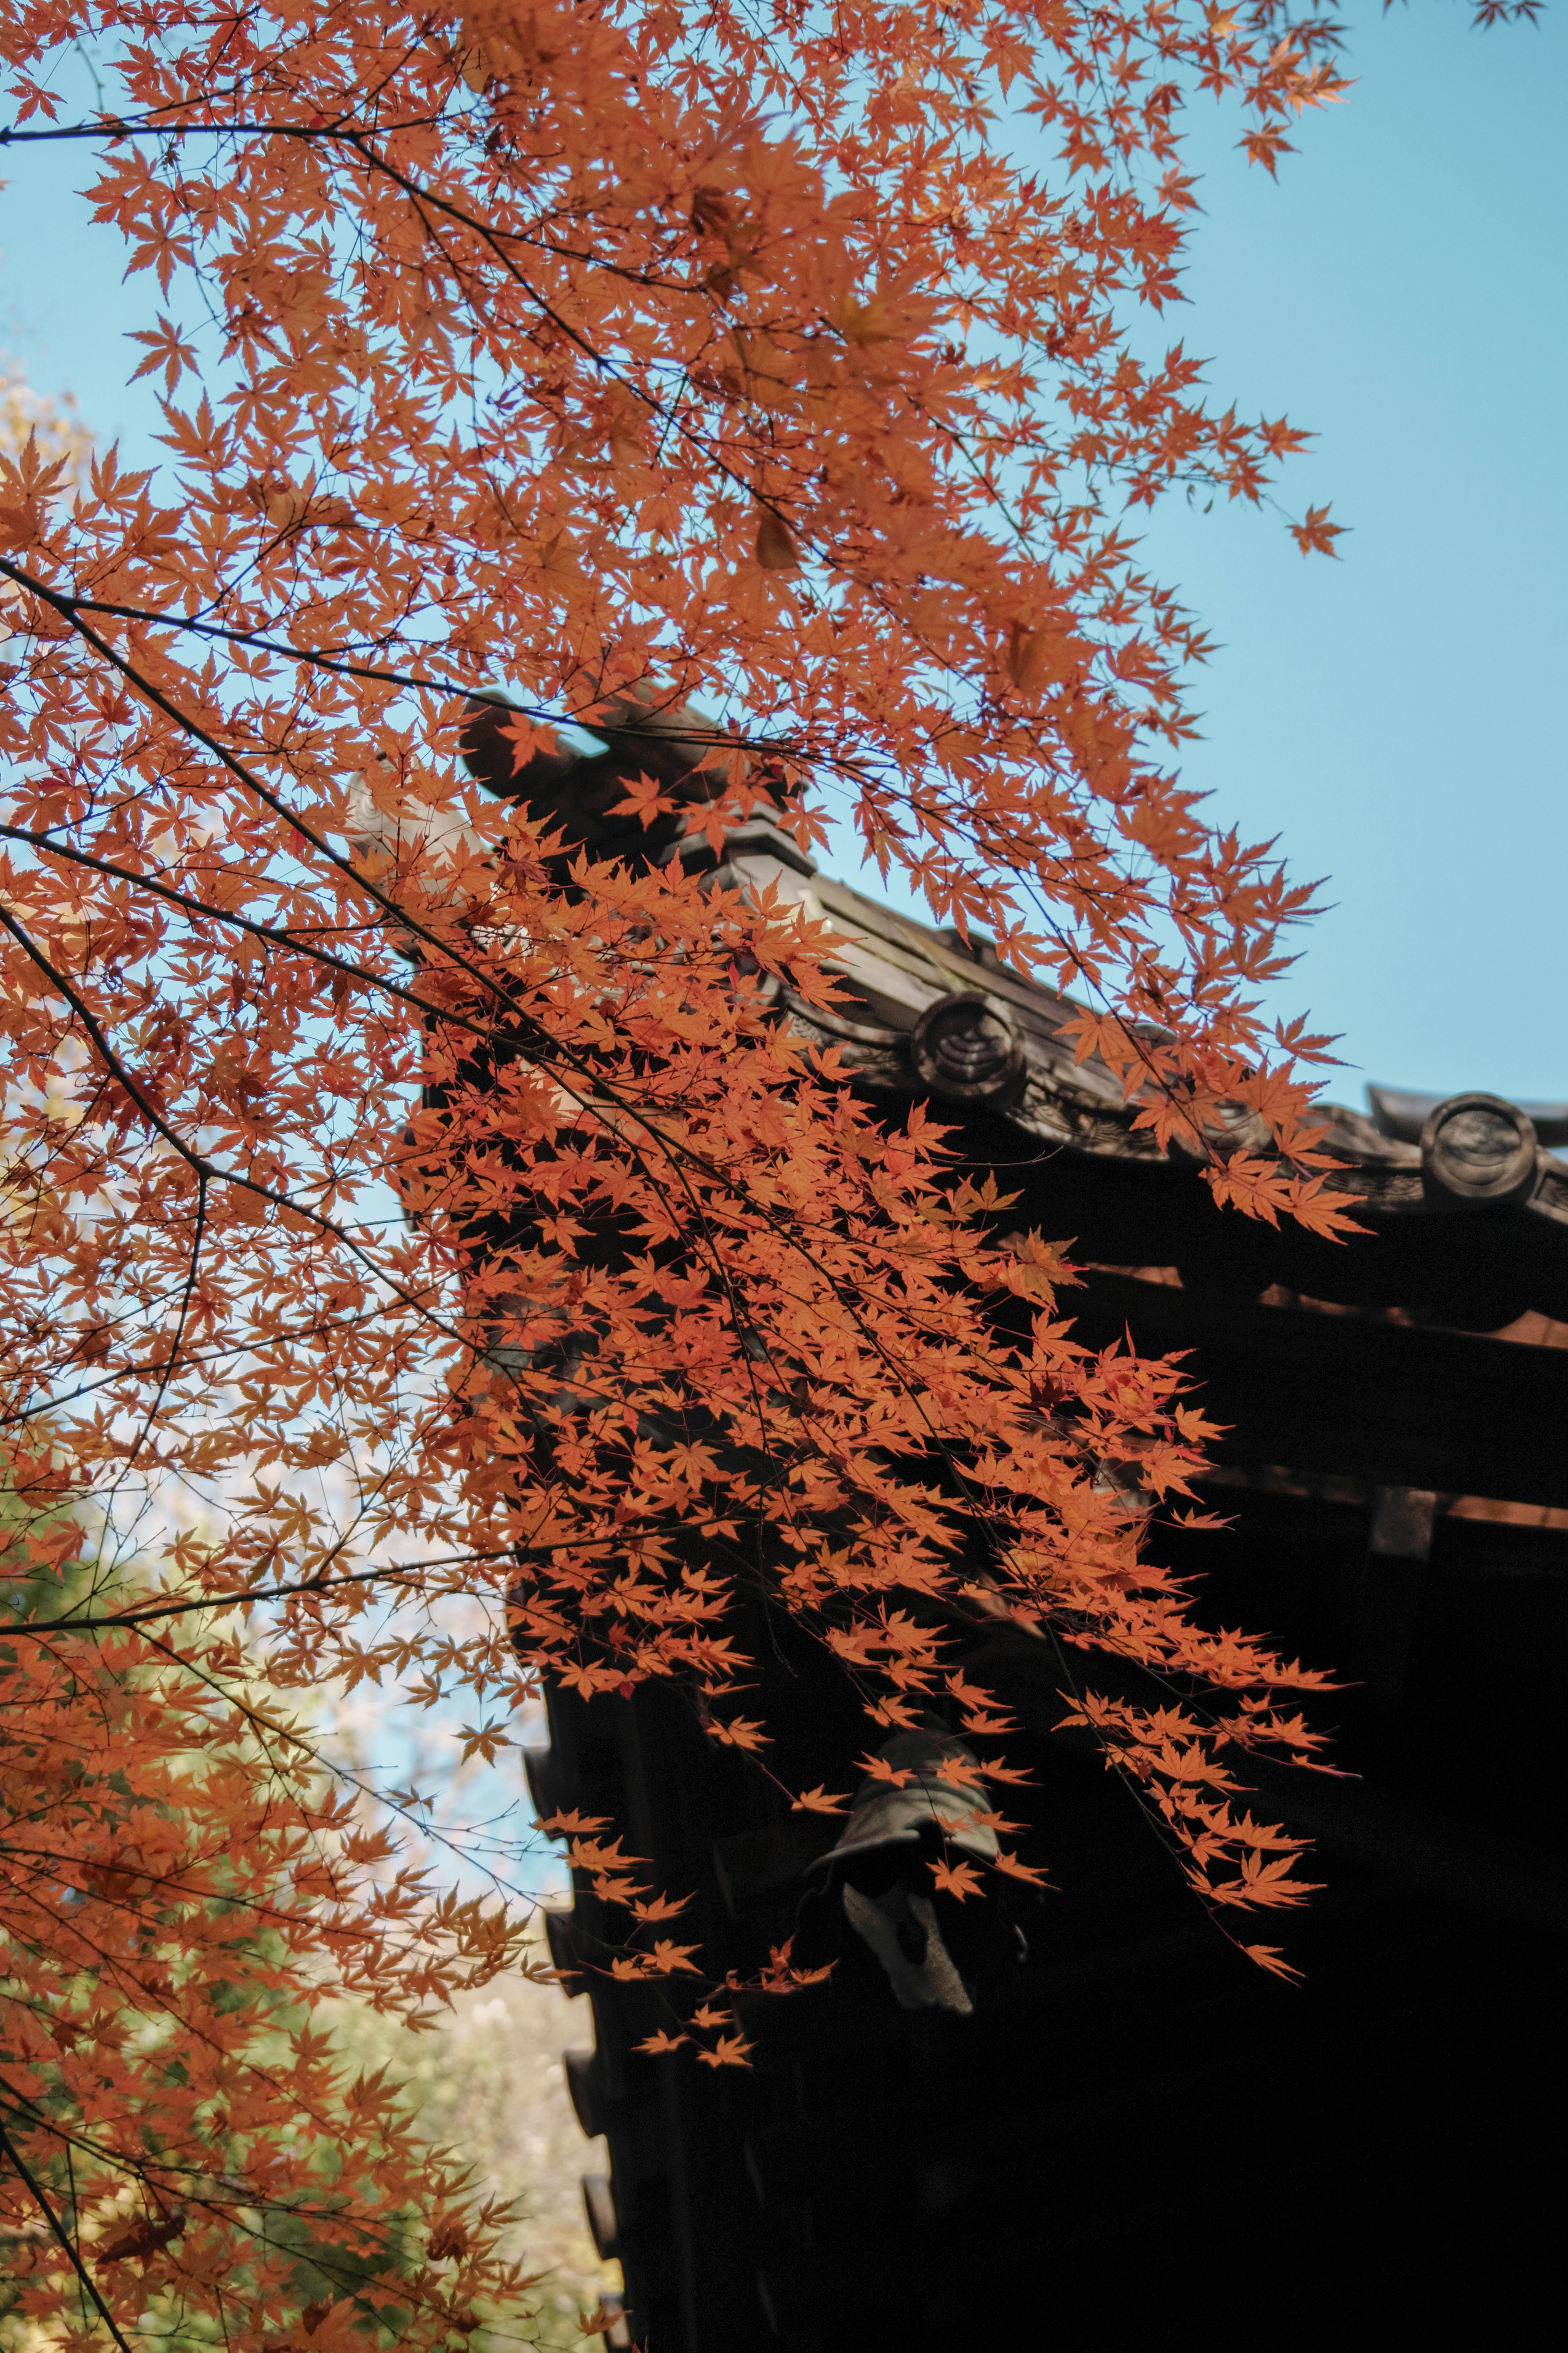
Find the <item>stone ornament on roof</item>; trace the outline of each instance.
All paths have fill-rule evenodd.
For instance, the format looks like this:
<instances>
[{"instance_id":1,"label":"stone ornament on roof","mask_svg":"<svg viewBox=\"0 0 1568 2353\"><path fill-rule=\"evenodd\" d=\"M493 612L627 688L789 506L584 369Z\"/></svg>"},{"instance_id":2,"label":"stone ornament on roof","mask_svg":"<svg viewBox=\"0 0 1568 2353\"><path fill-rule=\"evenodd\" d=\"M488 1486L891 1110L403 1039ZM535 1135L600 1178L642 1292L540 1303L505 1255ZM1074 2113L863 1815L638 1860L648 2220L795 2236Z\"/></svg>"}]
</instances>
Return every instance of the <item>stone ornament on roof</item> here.
<instances>
[{"instance_id":1,"label":"stone ornament on roof","mask_svg":"<svg viewBox=\"0 0 1568 2353\"><path fill-rule=\"evenodd\" d=\"M838 1050L841 1069L858 1090L931 1099L966 1113L988 1113L1037 1145L1097 1160L1195 1171L1204 1155L1180 1136L1163 1149L1110 1070L1096 1057L1076 1058L1071 1025L1080 1009L1068 996L1001 963L991 941L919 923L824 872L767 802L713 843L705 831L706 810L724 788L725 768L714 762L725 734L688 705L634 690L616 694L591 721L605 748L538 754L514 771L504 695L476 704L463 743L468 769L490 791L523 803L536 820L560 831L574 854L685 867L710 891L735 890L754 900L768 891L837 936L837 951L825 961L839 992L832 1007L809 1002L785 985L778 990L780 1015L804 1040ZM1321 1148L1343 1165L1330 1185L1359 1201L1358 1216L1373 1220L1522 1210L1556 1227L1568 1227L1568 1166L1550 1147L1568 1142L1568 1104L1516 1105L1484 1092L1441 1099L1372 1086L1369 1113L1330 1103ZM1205 1133L1211 1160L1270 1149L1266 1123L1237 1106L1234 1119ZM648 773L675 805L646 827L637 816L612 814L628 776Z\"/></svg>"}]
</instances>

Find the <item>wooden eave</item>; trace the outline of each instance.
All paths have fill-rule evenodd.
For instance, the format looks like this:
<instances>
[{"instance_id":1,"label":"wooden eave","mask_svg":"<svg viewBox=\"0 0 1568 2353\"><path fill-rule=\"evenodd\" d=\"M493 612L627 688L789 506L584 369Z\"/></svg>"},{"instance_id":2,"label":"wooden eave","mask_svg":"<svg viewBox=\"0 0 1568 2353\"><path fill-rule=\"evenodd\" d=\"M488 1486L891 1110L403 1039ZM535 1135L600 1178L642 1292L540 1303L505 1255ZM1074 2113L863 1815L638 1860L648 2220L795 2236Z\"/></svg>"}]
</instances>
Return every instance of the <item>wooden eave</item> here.
<instances>
[{"instance_id":1,"label":"wooden eave","mask_svg":"<svg viewBox=\"0 0 1568 2353\"><path fill-rule=\"evenodd\" d=\"M820 871L788 834L761 817L731 830L717 858L700 837L689 837L670 853L708 874L708 886L758 895L766 888L835 932L843 944L829 964L847 997L831 1009L784 990L784 1016L798 1037L837 1051L852 1085L878 1099L927 1100L955 1110L994 1158L1023 1166L1032 1156L1080 1163L1089 1187L1089 1255L1126 1262L1192 1255L1224 1258L1255 1293L1275 1282L1331 1299L1410 1304L1472 1329L1495 1330L1529 1308L1568 1314L1568 1166L1549 1146L1568 1140L1568 1105L1497 1105L1497 1115L1518 1122L1531 1159L1527 1178L1505 1202L1457 1198L1446 1186L1423 1132L1447 1108L1435 1099L1373 1088L1371 1112L1326 1103L1322 1149L1342 1164L1328 1181L1379 1245L1376 1264L1359 1243L1327 1245L1266 1229L1239 1240L1231 1216L1220 1242L1197 1154L1177 1139L1167 1151L1137 1119L1141 1104L1096 1055L1079 1060L1064 1031L1079 1009L1069 997L1001 965L990 943L921 924ZM989 1096L945 1097L941 1077L917 1060L921 1031L942 1007L976 999L1018 1040L1018 1065ZM1117 1176L1143 1187L1137 1240L1095 1246L1093 1219L1114 1210ZM1214 1135L1214 1155L1269 1149L1263 1125L1239 1113L1234 1132Z\"/></svg>"}]
</instances>

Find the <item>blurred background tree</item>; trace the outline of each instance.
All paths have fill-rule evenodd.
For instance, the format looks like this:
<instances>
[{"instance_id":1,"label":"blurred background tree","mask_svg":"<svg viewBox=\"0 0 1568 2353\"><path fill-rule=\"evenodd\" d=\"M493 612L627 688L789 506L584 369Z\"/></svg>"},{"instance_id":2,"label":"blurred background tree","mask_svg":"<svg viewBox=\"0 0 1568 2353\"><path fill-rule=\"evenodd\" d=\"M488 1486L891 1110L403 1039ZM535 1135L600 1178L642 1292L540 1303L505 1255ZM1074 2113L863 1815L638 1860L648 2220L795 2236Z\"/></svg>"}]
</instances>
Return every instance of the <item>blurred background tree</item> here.
<instances>
[{"instance_id":1,"label":"blurred background tree","mask_svg":"<svg viewBox=\"0 0 1568 2353\"><path fill-rule=\"evenodd\" d=\"M0 356L0 454L14 458L19 455L30 435L36 434L41 454L49 462L64 457L72 460L72 476L84 475L91 448L91 435L71 401L61 401L37 394L29 386L22 371Z\"/></svg>"},{"instance_id":2,"label":"blurred background tree","mask_svg":"<svg viewBox=\"0 0 1568 2353\"><path fill-rule=\"evenodd\" d=\"M548 2349L584 2347L580 2319L622 2284L618 2264L601 2263L586 2229L580 2188L583 2173L606 2169L603 2144L586 2140L573 2112L561 2065L561 2051L571 2040L571 2006L559 1989L517 1973L477 1993L459 1994L443 2019L423 2032L363 2001L338 2000L311 2018L286 1995L269 2003L279 2057L289 2032L307 2024L330 2034L346 2066L347 2078L384 2076L417 2139L473 2171L475 2199L511 2209L514 2219L501 2233L500 2252L534 2275L532 2341ZM10 1535L28 1519L14 1494L0 1488L0 1609L9 1625L74 1614L122 1612L156 1599L168 1584L148 1556L118 1556L107 1537L98 1556L71 1560L59 1576L34 1574ZM0 2230L0 2353L57 2353L71 2337L16 2310L21 2282L51 2244L48 2224L37 2215L15 2230ZM324 1755L357 1778L378 1729L377 1713L329 1688L318 1707ZM0 1642L0 1741L15 1734L15 1646ZM64 2214L73 2211L68 2161L58 2150L40 2168ZM298 2235L306 2292L330 2299L338 2283L309 2263L308 2232ZM69 2130L71 2102L47 2095L26 2105L47 2109ZM0 1972L0 2000L26 1998L26 1985ZM0 1862L6 1855L14 1813L0 1801ZM31 431L37 413L23 393L16 405ZM489 2353L489 2332L479 2329L470 2339L475 2353ZM12 2119L13 2105L0 2084L0 2125ZM39 429L75 430L45 412ZM549 1967L542 1938L533 1958ZM518 2341L509 2329L495 2347ZM10 2056L0 2032L0 2063ZM253 1696L268 1694L260 1674Z\"/></svg>"},{"instance_id":3,"label":"blurred background tree","mask_svg":"<svg viewBox=\"0 0 1568 2353\"><path fill-rule=\"evenodd\" d=\"M601 2263L585 2226L580 2187L583 2173L608 2170L604 2144L584 2139L567 2095L560 2053L573 2039L572 2010L561 1992L518 1977L507 1977L481 1994L458 1997L446 2023L420 2035L362 2005L343 2003L331 2015L338 2041L347 2055L367 2071L381 2067L404 2086L422 2137L457 2151L477 2170L479 2195L515 2203L518 2220L504 2238L508 2253L539 2275L539 2342L545 2347L581 2347L577 2316L596 2306L603 2291L620 2289L619 2265Z\"/></svg>"}]
</instances>

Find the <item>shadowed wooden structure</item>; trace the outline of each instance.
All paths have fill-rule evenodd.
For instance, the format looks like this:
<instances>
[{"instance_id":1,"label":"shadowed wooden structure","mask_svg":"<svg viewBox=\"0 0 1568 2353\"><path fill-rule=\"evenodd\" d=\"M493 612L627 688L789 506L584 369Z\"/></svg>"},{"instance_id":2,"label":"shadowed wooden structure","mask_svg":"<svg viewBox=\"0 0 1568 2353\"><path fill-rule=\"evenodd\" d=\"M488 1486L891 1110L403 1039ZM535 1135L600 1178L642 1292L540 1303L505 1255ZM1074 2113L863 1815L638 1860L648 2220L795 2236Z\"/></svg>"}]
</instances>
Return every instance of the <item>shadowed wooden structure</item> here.
<instances>
[{"instance_id":1,"label":"shadowed wooden structure","mask_svg":"<svg viewBox=\"0 0 1568 2353\"><path fill-rule=\"evenodd\" d=\"M1028 1957L965 2016L899 2008L886 1975L813 1869L843 1826L799 1815L658 1685L627 1700L551 1695L550 1746L529 1759L537 1808L614 1815L662 1886L697 1891L685 1922L716 1965L751 1977L791 1933L802 1959L835 1958L830 1983L787 1999L742 1998L752 2066L720 2072L634 2050L658 2023L649 1991L595 1974L601 1928L588 1888L550 1923L558 1966L588 1965L580 2050L564 2063L584 2129L607 2136L612 2173L584 2186L596 2242L625 2265L629 2341L658 2353L836 2353L885 2347L1229 2345L1322 2336L1407 2343L1439 2321L1504 2340L1546 2287L1557 2220L1555 2135L1564 2091L1565 1885L1558 1749L1568 1617L1568 1105L1518 1107L1480 1093L1442 1103L1373 1089L1370 1114L1338 1110L1329 1139L1368 1231L1340 1245L1217 1211L1194 1163L1133 1129L1118 1082L1062 1044L1066 1000L830 879L762 818L713 849L675 819L647 837L595 817L623 769L690 770L677 735L611 737L603 759L511 765L481 721L469 764L599 856L689 859L715 890L774 884L835 928L848 1003L830 1017L784 995L780 1018L843 1050L854 1083L896 1117L915 1098L941 1110L962 1153L1020 1195L1008 1220L1070 1241L1086 1282L1063 1303L1089 1344L1184 1352L1206 1410L1225 1426L1207 1500L1230 1520L1218 1535L1153 1525L1151 1548L1199 1585L1199 1619L1272 1635L1285 1652L1354 1680L1310 1715L1335 1725L1347 1782L1247 1765L1262 1812L1313 1837L1324 1890L1284 1930L1299 1987L1263 1975L1218 1936L1084 1736L1061 1730L1060 1668L1041 1643L954 1614L952 1662L981 1675L1026 1726L1007 1753L1034 1775L1028 1804L1055 1886L1023 1916ZM782 1780L839 1786L866 1736L860 1707L819 1651L755 1603L749 1638Z\"/></svg>"}]
</instances>

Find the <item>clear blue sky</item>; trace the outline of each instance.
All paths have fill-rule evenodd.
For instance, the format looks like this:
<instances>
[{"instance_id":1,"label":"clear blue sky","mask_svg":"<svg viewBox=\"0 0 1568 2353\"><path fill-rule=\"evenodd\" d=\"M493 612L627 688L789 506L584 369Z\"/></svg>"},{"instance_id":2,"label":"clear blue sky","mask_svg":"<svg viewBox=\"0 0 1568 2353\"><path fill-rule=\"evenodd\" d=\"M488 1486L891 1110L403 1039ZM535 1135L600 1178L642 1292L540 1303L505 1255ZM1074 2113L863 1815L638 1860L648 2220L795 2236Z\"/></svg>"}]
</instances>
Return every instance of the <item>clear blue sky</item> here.
<instances>
[{"instance_id":1,"label":"clear blue sky","mask_svg":"<svg viewBox=\"0 0 1568 2353\"><path fill-rule=\"evenodd\" d=\"M1274 514L1169 511L1145 528L1147 557L1204 619L1220 649L1197 685L1205 730L1186 774L1253 835L1279 834L1299 874L1328 877L1331 902L1277 1002L1341 1033L1350 1064L1331 1092L1355 1101L1362 1078L1445 1092L1472 1086L1524 1098L1568 1098L1568 1044L1559 952L1568 886L1568 806L1561 713L1568 616L1568 5L1549 5L1542 24L1474 32L1464 0L1420 0L1386 16L1362 0L1353 15L1349 101L1307 121L1276 185L1234 154L1235 117L1200 107L1193 152L1205 211L1174 332L1214 361L1210 378L1223 399L1316 429L1313 450L1289 470L1279 494L1293 514L1328 499L1350 531L1341 562L1300 558ZM121 289L116 246L71 193L80 157L37 150L9 153L0 207L0 345L43 389L74 389L97 435L145 445L157 416L145 386L126 391L118 334L142 321L144 284Z\"/></svg>"}]
</instances>

